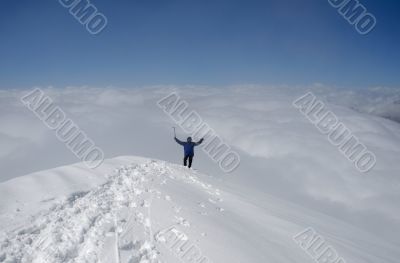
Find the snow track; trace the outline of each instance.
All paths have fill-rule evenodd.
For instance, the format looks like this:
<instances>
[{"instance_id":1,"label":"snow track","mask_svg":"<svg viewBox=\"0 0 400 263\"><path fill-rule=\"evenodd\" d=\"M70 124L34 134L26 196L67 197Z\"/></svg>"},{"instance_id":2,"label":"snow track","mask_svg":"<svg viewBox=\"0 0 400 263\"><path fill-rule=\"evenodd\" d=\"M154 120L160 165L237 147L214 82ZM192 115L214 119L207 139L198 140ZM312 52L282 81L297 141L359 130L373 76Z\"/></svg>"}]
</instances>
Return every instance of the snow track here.
<instances>
[{"instance_id":1,"label":"snow track","mask_svg":"<svg viewBox=\"0 0 400 263\"><path fill-rule=\"evenodd\" d=\"M166 183L167 179L178 180L166 163L151 162L139 165L130 165L116 170L106 183L91 191L74 193L57 204L53 205L50 210L39 214L32 218L30 225L15 229L4 236L1 244L2 254L0 258L0 262L47 262L51 263L60 262L105 262L109 263L126 262L162 262L157 259L160 253L157 249L154 242L154 234L152 229L151 206L154 198L170 203L170 196L163 197L158 188ZM191 176L187 178L178 178L192 184L196 184L210 192L210 187L200 182L197 178ZM176 225L188 224L185 219L177 217Z\"/></svg>"}]
</instances>

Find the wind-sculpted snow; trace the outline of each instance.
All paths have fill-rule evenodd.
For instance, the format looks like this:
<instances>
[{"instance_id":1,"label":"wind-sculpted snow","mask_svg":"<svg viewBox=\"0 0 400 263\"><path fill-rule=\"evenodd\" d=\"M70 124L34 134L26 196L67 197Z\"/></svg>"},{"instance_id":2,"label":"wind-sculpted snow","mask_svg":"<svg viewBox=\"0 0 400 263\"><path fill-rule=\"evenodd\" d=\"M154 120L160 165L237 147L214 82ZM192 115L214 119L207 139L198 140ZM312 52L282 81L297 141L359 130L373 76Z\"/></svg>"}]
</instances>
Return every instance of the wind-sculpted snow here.
<instances>
[{"instance_id":1,"label":"wind-sculpted snow","mask_svg":"<svg viewBox=\"0 0 400 263\"><path fill-rule=\"evenodd\" d=\"M20 188L12 188L12 181L0 185L0 190L8 192L8 203L2 202L1 211L0 262L33 262L37 263L92 262L116 263L121 262L188 262L206 263L211 262L311 262L309 256L291 238L305 228L311 226L321 232L347 262L369 262L396 263L400 252L390 244L337 220L268 196L256 202L246 197L249 189L244 188L238 194L215 178L209 177L181 166L159 161L133 157L121 157L113 160L106 160L105 164L108 168L95 172L100 177L108 173L111 167L115 166L110 174L104 177L104 181L85 180L94 174L81 163L73 168L64 167L19 178ZM72 172L77 170L82 181L78 192L68 187L69 191L61 190L63 184L77 185L77 181L70 180L78 176ZM32 185L35 196L24 198L21 194L27 185ZM31 183L40 180L42 189L53 188L51 195L38 191L39 186ZM53 180L61 175L65 180L55 185Z\"/></svg>"},{"instance_id":2,"label":"wind-sculpted snow","mask_svg":"<svg viewBox=\"0 0 400 263\"><path fill-rule=\"evenodd\" d=\"M160 234L153 232L151 212L153 199L158 199L171 202L170 197L157 190L162 185L166 184L168 180L182 180L189 184L196 184L205 189L210 196L210 201L218 191L212 194L212 188L200 182L194 174L174 175L178 169L174 166L169 167L163 162L150 161L144 164L133 164L116 169L113 175L109 177L107 182L90 191L74 192L63 200L54 204L47 211L43 211L33 216L32 221L8 232L2 236L0 262L120 262L161 262L160 252L156 247L154 238L160 239ZM173 218L169 227L176 225L190 226L184 218L178 216L180 208L174 207L176 214ZM155 227L160 227L160 219Z\"/></svg>"}]
</instances>

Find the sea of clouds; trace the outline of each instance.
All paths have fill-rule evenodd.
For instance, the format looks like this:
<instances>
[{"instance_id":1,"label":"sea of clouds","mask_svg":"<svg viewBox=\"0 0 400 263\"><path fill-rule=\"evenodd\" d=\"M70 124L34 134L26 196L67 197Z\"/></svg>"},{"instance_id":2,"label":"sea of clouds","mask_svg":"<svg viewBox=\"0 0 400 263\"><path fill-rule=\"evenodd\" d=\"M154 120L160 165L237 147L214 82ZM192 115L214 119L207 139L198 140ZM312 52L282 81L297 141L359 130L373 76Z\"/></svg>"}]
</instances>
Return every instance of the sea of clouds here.
<instances>
[{"instance_id":1,"label":"sea of clouds","mask_svg":"<svg viewBox=\"0 0 400 263\"><path fill-rule=\"evenodd\" d=\"M92 140L104 151L106 159L122 155L133 155L149 157L179 163L182 158L182 148L173 141L172 121L157 105L157 101L174 91L189 103L190 109L197 111L205 122L211 126L241 157L241 165L231 175L224 174L214 162L198 149L196 155L194 165L206 174L219 177L229 185L245 185L254 190L254 198L262 200L262 195L272 195L341 219L391 241L399 243L400 225L400 89L376 88L359 90L337 89L317 84L310 87L264 86L248 85L224 87L186 86L156 86L124 89L115 87L103 88L84 87L42 88ZM55 135L54 131L49 129L19 100L32 89L0 90L0 182L22 175L79 161ZM361 173L306 118L292 105L292 101L311 90L377 157L377 163L374 169L365 174ZM178 137L183 140L187 135L178 129Z\"/></svg>"}]
</instances>

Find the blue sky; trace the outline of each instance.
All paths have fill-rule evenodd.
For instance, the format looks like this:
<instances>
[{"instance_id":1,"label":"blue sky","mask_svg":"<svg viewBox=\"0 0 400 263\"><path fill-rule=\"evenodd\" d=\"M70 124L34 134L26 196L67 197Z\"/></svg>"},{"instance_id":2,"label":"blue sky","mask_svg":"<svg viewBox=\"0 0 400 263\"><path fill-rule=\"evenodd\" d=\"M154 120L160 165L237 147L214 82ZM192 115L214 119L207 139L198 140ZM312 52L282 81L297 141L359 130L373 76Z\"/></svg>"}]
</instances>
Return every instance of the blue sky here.
<instances>
[{"instance_id":1,"label":"blue sky","mask_svg":"<svg viewBox=\"0 0 400 263\"><path fill-rule=\"evenodd\" d=\"M343 87L361 87L379 86L400 87L400 15L400 3L396 0L365 0L361 1L377 19L377 26L369 35L361 35L325 0L114 0L94 0L90 1L108 18L108 26L100 35L92 35L56 0L0 0L0 88L11 88L54 85L60 87L67 85L113 86L126 87L138 85L168 84L223 85L252 83L278 85L308 85L316 82Z\"/></svg>"}]
</instances>

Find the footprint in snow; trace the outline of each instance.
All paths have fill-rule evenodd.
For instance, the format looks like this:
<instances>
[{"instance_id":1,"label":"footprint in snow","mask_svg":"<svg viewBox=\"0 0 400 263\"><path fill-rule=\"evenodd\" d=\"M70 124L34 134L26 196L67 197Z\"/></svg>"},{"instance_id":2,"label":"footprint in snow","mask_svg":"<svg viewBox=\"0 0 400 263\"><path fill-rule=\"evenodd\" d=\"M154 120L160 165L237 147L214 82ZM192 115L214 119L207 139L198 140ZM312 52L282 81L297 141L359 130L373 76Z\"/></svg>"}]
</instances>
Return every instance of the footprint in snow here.
<instances>
[{"instance_id":1,"label":"footprint in snow","mask_svg":"<svg viewBox=\"0 0 400 263\"><path fill-rule=\"evenodd\" d=\"M216 200L209 198L208 201L213 204L216 204L218 202Z\"/></svg>"},{"instance_id":2,"label":"footprint in snow","mask_svg":"<svg viewBox=\"0 0 400 263\"><path fill-rule=\"evenodd\" d=\"M180 212L182 208L180 207L174 206L174 208L173 208L175 213L180 213Z\"/></svg>"},{"instance_id":3,"label":"footprint in snow","mask_svg":"<svg viewBox=\"0 0 400 263\"><path fill-rule=\"evenodd\" d=\"M146 208L150 207L150 202L146 200L143 200L141 204L141 207L145 207Z\"/></svg>"},{"instance_id":4,"label":"footprint in snow","mask_svg":"<svg viewBox=\"0 0 400 263\"><path fill-rule=\"evenodd\" d=\"M220 212L221 212L225 211L225 209L220 207L215 208Z\"/></svg>"},{"instance_id":5,"label":"footprint in snow","mask_svg":"<svg viewBox=\"0 0 400 263\"><path fill-rule=\"evenodd\" d=\"M183 217L179 217L175 216L175 220L177 224L178 222L178 224L186 227L190 227L190 223L185 219Z\"/></svg>"},{"instance_id":6,"label":"footprint in snow","mask_svg":"<svg viewBox=\"0 0 400 263\"><path fill-rule=\"evenodd\" d=\"M216 204L218 202L223 202L223 199L219 198L213 199L214 198L209 198L208 201L214 204Z\"/></svg>"}]
</instances>

